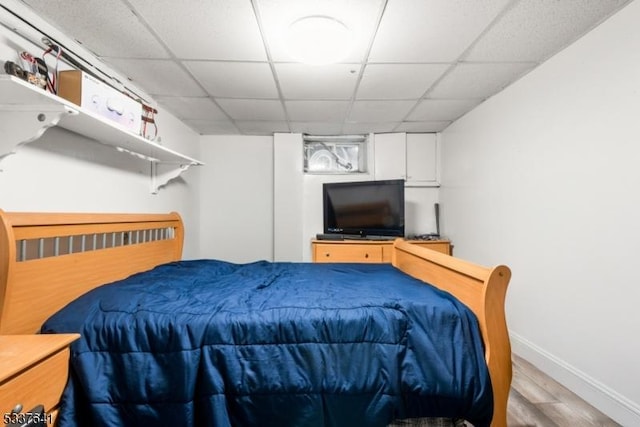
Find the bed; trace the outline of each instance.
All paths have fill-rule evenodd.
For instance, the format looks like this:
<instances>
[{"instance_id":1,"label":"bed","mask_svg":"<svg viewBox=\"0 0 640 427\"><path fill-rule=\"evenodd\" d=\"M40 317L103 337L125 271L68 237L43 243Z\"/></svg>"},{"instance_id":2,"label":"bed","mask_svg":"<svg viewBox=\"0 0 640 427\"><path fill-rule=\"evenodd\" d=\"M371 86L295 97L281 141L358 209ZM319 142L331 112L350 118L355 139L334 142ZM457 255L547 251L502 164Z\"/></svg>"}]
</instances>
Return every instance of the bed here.
<instances>
[{"instance_id":1,"label":"bed","mask_svg":"<svg viewBox=\"0 0 640 427\"><path fill-rule=\"evenodd\" d=\"M511 271L506 267L485 268L399 240L394 243L393 265L329 265L261 262L241 265L212 260L181 261L184 230L179 214L58 214L0 212L0 278L0 334L37 333L44 326L44 333L80 331L84 336L72 349L71 373L61 411L61 421L82 414L82 383L98 378L112 394L95 398L108 400L129 390L142 390L151 401L166 402L166 393L176 393L176 371L187 396L193 389L208 390L209 404L198 406L192 419L201 422L222 417L210 425L287 425L287 418L300 413L299 425L353 425L353 420L366 420L365 425L379 425L381 419L418 417L431 404L430 416L454 416L451 408L465 406L466 414L482 425L506 426L506 407L511 378L511 354L504 313L504 300ZM421 348L444 333L450 311L456 311L452 352L468 359L434 367L417 356ZM136 366L146 367L154 375L127 372L116 379L103 377L100 370L88 372L86 366L102 366L104 353L139 353L141 349L156 355L151 361L111 365L110 371ZM473 399L464 403L423 399L424 377L441 376ZM174 369L174 378L163 386L157 365L157 348L198 359L196 364L178 366L173 358L159 364ZM184 286L200 289L217 288L211 300L199 294L189 301ZM128 315L144 311L162 315L139 323ZM286 399L259 399L257 395L275 391L284 393ZM150 333L143 337L122 333L122 325ZM431 297L444 301L447 310L432 309ZM223 356L229 343L234 343L233 362ZM425 311L425 303L434 316L421 320L416 313ZM388 275L407 283L389 288ZM247 398L242 387L261 391ZM121 345L119 352L100 346L113 344ZM358 389L341 392L355 384L375 391ZM87 316L99 321L91 326L84 323ZM177 318L190 317L189 323L175 323ZM277 417L264 421L270 409ZM274 345L272 340L286 338L287 342ZM345 277L347 286L333 287ZM288 369L274 368L274 360ZM376 397L363 399L359 392ZM305 306L300 302L312 300L313 304ZM353 278L364 277L364 285ZM418 371L431 372L420 377Z\"/></svg>"}]
</instances>

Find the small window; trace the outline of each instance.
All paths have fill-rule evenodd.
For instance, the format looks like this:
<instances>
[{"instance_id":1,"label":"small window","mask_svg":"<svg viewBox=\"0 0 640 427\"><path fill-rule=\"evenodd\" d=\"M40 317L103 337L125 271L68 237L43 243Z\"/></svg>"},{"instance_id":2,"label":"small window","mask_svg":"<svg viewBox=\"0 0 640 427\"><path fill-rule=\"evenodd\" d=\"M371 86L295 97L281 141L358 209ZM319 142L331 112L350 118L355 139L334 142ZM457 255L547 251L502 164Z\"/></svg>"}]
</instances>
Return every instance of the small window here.
<instances>
[{"instance_id":1,"label":"small window","mask_svg":"<svg viewBox=\"0 0 640 427\"><path fill-rule=\"evenodd\" d=\"M367 170L366 157L366 151L368 136L364 135L326 136L319 136L303 135L304 149L304 172L311 174L338 174L365 173Z\"/></svg>"}]
</instances>

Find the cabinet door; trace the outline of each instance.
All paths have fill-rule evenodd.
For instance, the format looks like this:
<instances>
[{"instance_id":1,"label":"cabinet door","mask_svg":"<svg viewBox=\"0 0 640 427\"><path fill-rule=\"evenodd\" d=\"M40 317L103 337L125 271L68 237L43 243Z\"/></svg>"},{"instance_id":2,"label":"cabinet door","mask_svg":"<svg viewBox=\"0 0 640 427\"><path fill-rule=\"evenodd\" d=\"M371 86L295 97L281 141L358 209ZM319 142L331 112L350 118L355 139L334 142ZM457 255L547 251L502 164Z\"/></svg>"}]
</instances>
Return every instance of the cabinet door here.
<instances>
[{"instance_id":1,"label":"cabinet door","mask_svg":"<svg viewBox=\"0 0 640 427\"><path fill-rule=\"evenodd\" d=\"M406 133L390 133L388 134L375 134L374 139L374 175L376 180L401 179L406 179Z\"/></svg>"},{"instance_id":2,"label":"cabinet door","mask_svg":"<svg viewBox=\"0 0 640 427\"><path fill-rule=\"evenodd\" d=\"M437 141L436 134L406 134L406 179L408 185L433 185L438 183L437 170Z\"/></svg>"}]
</instances>

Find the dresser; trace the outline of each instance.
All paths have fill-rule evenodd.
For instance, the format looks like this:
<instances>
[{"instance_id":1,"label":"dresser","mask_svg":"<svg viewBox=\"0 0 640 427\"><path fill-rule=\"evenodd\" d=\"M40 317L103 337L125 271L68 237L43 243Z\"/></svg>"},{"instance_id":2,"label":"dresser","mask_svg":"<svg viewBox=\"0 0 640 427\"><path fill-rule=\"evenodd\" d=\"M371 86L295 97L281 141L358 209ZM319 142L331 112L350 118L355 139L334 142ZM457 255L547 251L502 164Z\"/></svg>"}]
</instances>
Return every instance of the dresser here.
<instances>
[{"instance_id":1,"label":"dresser","mask_svg":"<svg viewBox=\"0 0 640 427\"><path fill-rule=\"evenodd\" d=\"M66 334L52 335L45 334L41 335L0 335L0 413L3 418L0 425L24 425L31 421L30 426L50 426L54 424L61 395L67 381L70 352L69 345L80 336L76 334ZM41 405L45 412L41 413L33 411Z\"/></svg>"},{"instance_id":2,"label":"dresser","mask_svg":"<svg viewBox=\"0 0 640 427\"><path fill-rule=\"evenodd\" d=\"M312 239L312 262L346 262L369 263L390 263L393 246L393 240L345 240L333 241ZM451 242L444 240L409 240L413 244L421 246L446 254L451 255Z\"/></svg>"}]
</instances>

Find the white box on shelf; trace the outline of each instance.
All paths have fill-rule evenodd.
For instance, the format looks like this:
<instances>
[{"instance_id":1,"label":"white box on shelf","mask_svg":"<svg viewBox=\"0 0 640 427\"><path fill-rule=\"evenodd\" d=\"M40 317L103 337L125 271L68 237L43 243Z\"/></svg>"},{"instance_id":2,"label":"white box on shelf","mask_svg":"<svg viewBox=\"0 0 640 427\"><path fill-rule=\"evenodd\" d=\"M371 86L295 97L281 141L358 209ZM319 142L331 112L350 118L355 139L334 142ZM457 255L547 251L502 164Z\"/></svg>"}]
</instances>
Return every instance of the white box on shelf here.
<instances>
[{"instance_id":1,"label":"white box on shelf","mask_svg":"<svg viewBox=\"0 0 640 427\"><path fill-rule=\"evenodd\" d=\"M77 70L60 71L58 78L58 95L63 98L87 110L118 124L125 129L137 135L140 134L141 127L142 105L135 100L84 72Z\"/></svg>"}]
</instances>

